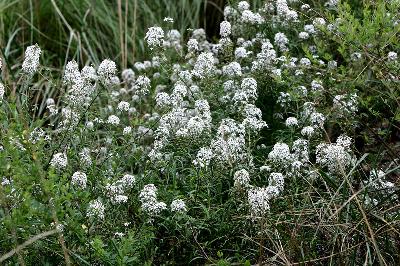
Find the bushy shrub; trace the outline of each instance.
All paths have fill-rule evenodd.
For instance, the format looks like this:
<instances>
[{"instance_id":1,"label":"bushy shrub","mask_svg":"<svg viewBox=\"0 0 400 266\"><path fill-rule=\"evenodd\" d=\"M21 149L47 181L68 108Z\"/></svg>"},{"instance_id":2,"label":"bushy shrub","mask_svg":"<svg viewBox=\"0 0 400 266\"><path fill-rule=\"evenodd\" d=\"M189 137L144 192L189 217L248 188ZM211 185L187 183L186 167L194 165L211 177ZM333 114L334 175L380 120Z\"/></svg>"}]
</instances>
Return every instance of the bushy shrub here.
<instances>
[{"instance_id":1,"label":"bushy shrub","mask_svg":"<svg viewBox=\"0 0 400 266\"><path fill-rule=\"evenodd\" d=\"M225 19L220 25L220 39L215 43L209 42L203 28L184 33L170 28L170 22L149 28L144 38L153 57L120 72L112 60L106 59L97 66L81 66L72 59L65 67L62 81L52 80L49 72L38 62L47 55L36 44L27 48L21 71L16 71L15 80L0 83L1 106L0 110L1 130L0 172L3 178L0 193L1 251L0 262L26 264L79 264L100 265L237 263L242 264L327 264L397 264L399 243L398 222L399 218L398 179L398 146L381 148L375 142L394 138L399 109L399 64L397 2L364 5L354 11L349 4L331 0L319 7L295 1L268 1L259 9L253 10L247 1L234 2L223 10ZM45 80L60 90L53 99L45 92L35 92L34 80ZM366 131L383 117L393 126L383 134Z\"/></svg>"}]
</instances>

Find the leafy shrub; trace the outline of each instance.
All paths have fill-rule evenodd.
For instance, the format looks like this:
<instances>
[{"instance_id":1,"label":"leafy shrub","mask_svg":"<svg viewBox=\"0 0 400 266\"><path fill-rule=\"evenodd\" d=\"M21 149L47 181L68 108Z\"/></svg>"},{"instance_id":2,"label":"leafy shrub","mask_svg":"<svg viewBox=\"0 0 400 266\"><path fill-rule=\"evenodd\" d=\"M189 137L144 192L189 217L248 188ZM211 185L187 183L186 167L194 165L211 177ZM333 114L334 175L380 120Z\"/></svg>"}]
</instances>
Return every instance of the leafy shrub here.
<instances>
[{"instance_id":1,"label":"leafy shrub","mask_svg":"<svg viewBox=\"0 0 400 266\"><path fill-rule=\"evenodd\" d=\"M72 59L65 67L62 80L52 80L52 73L38 63L47 54L36 45L27 48L21 70L14 74L15 80L4 80L0 113L1 135L0 169L3 177L0 192L1 250L11 251L0 255L0 262L26 264L99 264L103 265L162 264L298 264L394 264L398 259L398 158L392 156L399 148L394 146L398 108L398 81L399 71L397 2L372 4L354 8L349 4L331 0L324 5L315 7L295 1L268 1L254 11L245 0L224 8L224 20L220 25L220 39L215 43L208 41L204 29L196 29L184 34L171 28L170 20L149 28L144 38L152 57L118 73L116 62L106 58L97 66L81 65ZM45 81L59 90L55 98L46 91L35 91L35 81ZM390 122L390 126L375 134L368 131L380 118ZM375 143L382 140L386 144L383 148ZM3 68L12 71L6 63Z\"/></svg>"}]
</instances>

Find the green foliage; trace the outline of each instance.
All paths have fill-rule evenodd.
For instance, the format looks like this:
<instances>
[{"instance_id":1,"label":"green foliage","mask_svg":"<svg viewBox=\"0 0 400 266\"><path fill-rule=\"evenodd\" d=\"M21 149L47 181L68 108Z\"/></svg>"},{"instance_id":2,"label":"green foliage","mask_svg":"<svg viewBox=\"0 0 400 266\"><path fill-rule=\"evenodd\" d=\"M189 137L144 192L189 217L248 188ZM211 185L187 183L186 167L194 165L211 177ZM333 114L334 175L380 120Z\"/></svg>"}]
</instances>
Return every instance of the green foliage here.
<instances>
[{"instance_id":1,"label":"green foliage","mask_svg":"<svg viewBox=\"0 0 400 266\"><path fill-rule=\"evenodd\" d=\"M267 13L260 1L251 1L252 9L257 8L265 20L261 24L244 23L232 14L230 41L219 46L220 52L213 55L217 60L206 66L216 68L208 75L195 78L194 66L201 56L201 51L189 52L186 43L201 20L203 1L113 1L21 1L0 1L0 57L3 61L0 82L5 85L5 96L0 105L0 264L11 265L203 265L274 265L278 264L395 265L399 260L399 171L400 113L399 60L389 60L388 51L399 52L399 1L341 1L336 8L326 8L321 1L310 1L311 11L302 10L300 1L289 5L299 13L298 22L278 22L274 12ZM209 106L210 126L197 135L179 136L172 126L187 120L193 114L199 120L198 100L205 100ZM155 25L168 29L177 28L182 35L178 43L149 50L144 39L147 27ZM24 46L37 42L42 47L41 66L35 75L29 76L20 71ZM97 78L88 82L80 80L76 83L60 78L69 59L76 59L79 76L83 66L95 65ZM122 70L105 79L97 67L103 58L112 58L123 69L131 66L136 75L132 85ZM245 78L253 78L257 84L258 100L233 101ZM250 121L265 121L269 126L253 132L246 124L248 118L245 111L248 106L261 111L261 117ZM210 146L221 141L207 167L195 165L199 150ZM298 38L305 25L317 24L314 17L323 17L327 25L314 26L317 30L306 39ZM264 57L269 43L277 56L266 68L251 68ZM77 89L80 81L90 93L77 105L71 99ZM239 186L234 177L239 170L246 170L251 178L247 185ZM139 96L138 75L150 77L148 92ZM252 205L250 197L253 190L269 189L269 194ZM282 161L274 159L271 151L284 144L289 148ZM241 64L241 74L229 76L224 69L233 61ZM64 154L69 162L63 167L57 167L52 160L57 153ZM177 100L177 106L161 106L157 99L160 92L167 93L169 104ZM287 50L279 48L275 33L283 33L288 39ZM307 141L305 155L297 155L294 147L297 140ZM217 48L200 35L199 42L207 52ZM140 69L131 65L152 57L151 67ZM282 192L270 172L284 174ZM73 174L83 171L87 179L81 184L74 182ZM177 211L171 206L175 200L183 200L186 210ZM238 47L246 47L248 56L240 59L234 54ZM343 133L355 141L348 145L337 143ZM154 184L156 197L144 195L146 186ZM269 211L255 213L253 208L267 202ZM135 178L131 186L121 181L126 173ZM36 140L31 134L40 127L46 133ZM321 163L321 151L326 147L331 157ZM311 120L312 114L323 117L322 124ZM57 114L50 112L49 98L53 100ZM82 159L85 149L89 150L90 163ZM129 103L129 111L118 108L121 102ZM287 118L296 118L297 125L287 125ZM163 21L164 17L171 17L176 21L172 25ZM160 213L146 206L146 198L152 207L160 206ZM112 115L118 116L118 124L107 121ZM315 133L308 135L302 131L311 126ZM226 160L218 158L218 152L229 154ZM230 80L235 85L232 90L225 85ZM115 195L128 197L117 203ZM95 202L98 213L89 212ZM175 92L180 84L186 92ZM228 1L236 8L238 1Z\"/></svg>"}]
</instances>

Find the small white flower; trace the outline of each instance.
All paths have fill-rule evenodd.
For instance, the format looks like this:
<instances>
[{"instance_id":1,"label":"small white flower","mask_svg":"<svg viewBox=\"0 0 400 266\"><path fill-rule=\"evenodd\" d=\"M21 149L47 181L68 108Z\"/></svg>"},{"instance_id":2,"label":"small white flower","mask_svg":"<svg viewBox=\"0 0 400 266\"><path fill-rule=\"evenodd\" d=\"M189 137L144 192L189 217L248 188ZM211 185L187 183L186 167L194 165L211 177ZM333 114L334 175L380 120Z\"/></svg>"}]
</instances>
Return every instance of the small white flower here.
<instances>
[{"instance_id":1,"label":"small white flower","mask_svg":"<svg viewBox=\"0 0 400 266\"><path fill-rule=\"evenodd\" d=\"M183 213L187 212L187 210L186 205L184 201L180 199L179 199L172 201L172 202L170 206L172 212Z\"/></svg>"},{"instance_id":2,"label":"small white flower","mask_svg":"<svg viewBox=\"0 0 400 266\"><path fill-rule=\"evenodd\" d=\"M157 189L154 184L148 184L144 186L139 195L139 199L141 202L143 211L149 215L150 216L155 216L161 213L161 211L165 210L167 207L165 203L163 202L159 202L157 199Z\"/></svg>"},{"instance_id":3,"label":"small white flower","mask_svg":"<svg viewBox=\"0 0 400 266\"><path fill-rule=\"evenodd\" d=\"M199 55L192 71L192 74L197 77L201 78L201 79L215 74L214 58L212 53L206 52L204 52Z\"/></svg>"},{"instance_id":4,"label":"small white flower","mask_svg":"<svg viewBox=\"0 0 400 266\"><path fill-rule=\"evenodd\" d=\"M307 58L301 58L300 61L300 65L305 66L306 66L306 67L311 65L311 61Z\"/></svg>"},{"instance_id":5,"label":"small white flower","mask_svg":"<svg viewBox=\"0 0 400 266\"><path fill-rule=\"evenodd\" d=\"M241 11L248 10L250 8L250 4L246 1L240 1L238 4L238 9Z\"/></svg>"},{"instance_id":6,"label":"small white flower","mask_svg":"<svg viewBox=\"0 0 400 266\"><path fill-rule=\"evenodd\" d=\"M279 190L277 191L282 192L284 188L284 176L280 173L271 173L269 179L269 186L274 186Z\"/></svg>"},{"instance_id":7,"label":"small white flower","mask_svg":"<svg viewBox=\"0 0 400 266\"><path fill-rule=\"evenodd\" d=\"M308 24L304 26L304 31L310 34L312 34L316 33L316 31L314 25Z\"/></svg>"},{"instance_id":8,"label":"small white flower","mask_svg":"<svg viewBox=\"0 0 400 266\"><path fill-rule=\"evenodd\" d=\"M121 103L120 101L117 107L118 110L123 111L129 111L130 105L129 103L125 101L121 101Z\"/></svg>"},{"instance_id":9,"label":"small white flower","mask_svg":"<svg viewBox=\"0 0 400 266\"><path fill-rule=\"evenodd\" d=\"M119 125L120 121L120 119L115 115L110 115L108 118L107 123L113 125Z\"/></svg>"},{"instance_id":10,"label":"small white flower","mask_svg":"<svg viewBox=\"0 0 400 266\"><path fill-rule=\"evenodd\" d=\"M124 195L115 195L112 199L113 204L127 203L126 202L128 201L128 197Z\"/></svg>"},{"instance_id":11,"label":"small white flower","mask_svg":"<svg viewBox=\"0 0 400 266\"><path fill-rule=\"evenodd\" d=\"M124 127L123 131L123 135L129 135L132 131L132 127L128 126L126 127Z\"/></svg>"},{"instance_id":12,"label":"small white flower","mask_svg":"<svg viewBox=\"0 0 400 266\"><path fill-rule=\"evenodd\" d=\"M286 119L285 124L287 127L291 127L296 126L298 125L298 121L297 118L293 117L290 117Z\"/></svg>"},{"instance_id":13,"label":"small white flower","mask_svg":"<svg viewBox=\"0 0 400 266\"><path fill-rule=\"evenodd\" d=\"M307 32L300 32L299 34L299 38L305 40L309 38L309 33Z\"/></svg>"},{"instance_id":14,"label":"small white flower","mask_svg":"<svg viewBox=\"0 0 400 266\"><path fill-rule=\"evenodd\" d=\"M22 70L27 74L32 75L36 72L39 65L39 62L41 51L40 47L36 44L31 46L27 47L25 54L25 58L22 65Z\"/></svg>"},{"instance_id":15,"label":"small white flower","mask_svg":"<svg viewBox=\"0 0 400 266\"><path fill-rule=\"evenodd\" d=\"M72 176L71 183L76 186L81 188L84 189L86 188L87 179L87 175L85 173L81 172L75 172Z\"/></svg>"},{"instance_id":16,"label":"small white flower","mask_svg":"<svg viewBox=\"0 0 400 266\"><path fill-rule=\"evenodd\" d=\"M326 23L325 19L321 18L315 18L313 21L313 25L316 27L322 27L326 25Z\"/></svg>"},{"instance_id":17,"label":"small white flower","mask_svg":"<svg viewBox=\"0 0 400 266\"><path fill-rule=\"evenodd\" d=\"M351 59L354 61L358 61L362 58L362 54L358 52L353 52L355 53L351 54Z\"/></svg>"},{"instance_id":18,"label":"small white flower","mask_svg":"<svg viewBox=\"0 0 400 266\"><path fill-rule=\"evenodd\" d=\"M51 165L56 168L59 169L65 168L67 166L68 162L67 157L65 153L56 153L55 155L54 153L52 160L51 158L50 165Z\"/></svg>"},{"instance_id":19,"label":"small white flower","mask_svg":"<svg viewBox=\"0 0 400 266\"><path fill-rule=\"evenodd\" d=\"M189 39L189 41L187 43L187 47L189 52L191 52L198 51L199 49L199 45L197 40L195 39Z\"/></svg>"},{"instance_id":20,"label":"small white flower","mask_svg":"<svg viewBox=\"0 0 400 266\"><path fill-rule=\"evenodd\" d=\"M0 82L0 101L4 99L3 98L5 93L5 89L4 85Z\"/></svg>"},{"instance_id":21,"label":"small white flower","mask_svg":"<svg viewBox=\"0 0 400 266\"><path fill-rule=\"evenodd\" d=\"M285 46L287 45L289 41L285 34L280 32L279 32L277 33L276 33L274 38L274 42L279 48L282 52L288 51L288 48Z\"/></svg>"},{"instance_id":22,"label":"small white flower","mask_svg":"<svg viewBox=\"0 0 400 266\"><path fill-rule=\"evenodd\" d=\"M271 171L271 167L266 165L262 165L264 166L261 166L259 170L261 171L259 172L267 172Z\"/></svg>"},{"instance_id":23,"label":"small white flower","mask_svg":"<svg viewBox=\"0 0 400 266\"><path fill-rule=\"evenodd\" d=\"M98 68L97 73L100 78L105 82L108 84L111 83L113 77L115 76L117 69L115 62L109 59L104 59L106 60L103 60Z\"/></svg>"},{"instance_id":24,"label":"small white flower","mask_svg":"<svg viewBox=\"0 0 400 266\"><path fill-rule=\"evenodd\" d=\"M220 33L221 37L225 38L229 36L231 33L231 25L228 21L224 21L220 23Z\"/></svg>"},{"instance_id":25,"label":"small white flower","mask_svg":"<svg viewBox=\"0 0 400 266\"><path fill-rule=\"evenodd\" d=\"M124 187L124 188L128 188L128 189L132 188L135 183L136 183L136 179L135 176L129 174L125 174L122 178L121 180L120 180Z\"/></svg>"},{"instance_id":26,"label":"small white flower","mask_svg":"<svg viewBox=\"0 0 400 266\"><path fill-rule=\"evenodd\" d=\"M250 208L251 214L256 217L261 217L265 215L269 210L270 208L269 201L271 198L271 194L270 189L266 188L262 188L256 187L257 188L250 189L248 192L248 201Z\"/></svg>"},{"instance_id":27,"label":"small white flower","mask_svg":"<svg viewBox=\"0 0 400 266\"><path fill-rule=\"evenodd\" d=\"M235 49L235 57L236 59L240 59L248 57L248 56L250 53L249 51L248 53L245 47L239 47Z\"/></svg>"},{"instance_id":28,"label":"small white flower","mask_svg":"<svg viewBox=\"0 0 400 266\"><path fill-rule=\"evenodd\" d=\"M389 61L396 61L398 57L397 53L392 51L390 52L389 52L387 57Z\"/></svg>"},{"instance_id":29,"label":"small white flower","mask_svg":"<svg viewBox=\"0 0 400 266\"><path fill-rule=\"evenodd\" d=\"M258 13L255 13L249 10L244 10L242 13L241 20L243 23L247 23L255 25L260 24L261 24L264 22L264 18Z\"/></svg>"},{"instance_id":30,"label":"small white flower","mask_svg":"<svg viewBox=\"0 0 400 266\"><path fill-rule=\"evenodd\" d=\"M333 60L332 60L328 62L328 68L331 69L336 69L337 67L337 62Z\"/></svg>"},{"instance_id":31,"label":"small white flower","mask_svg":"<svg viewBox=\"0 0 400 266\"><path fill-rule=\"evenodd\" d=\"M287 164L288 162L289 164L292 159L292 156L290 152L289 146L285 143L279 142L275 144L272 151L268 154L268 158L275 162L280 163Z\"/></svg>"},{"instance_id":32,"label":"small white flower","mask_svg":"<svg viewBox=\"0 0 400 266\"><path fill-rule=\"evenodd\" d=\"M87 121L89 122L86 122L85 126L87 129L92 130L94 126L94 123L91 121Z\"/></svg>"},{"instance_id":33,"label":"small white flower","mask_svg":"<svg viewBox=\"0 0 400 266\"><path fill-rule=\"evenodd\" d=\"M121 232L116 232L115 231L114 236L121 238L125 236L125 234Z\"/></svg>"},{"instance_id":34,"label":"small white flower","mask_svg":"<svg viewBox=\"0 0 400 266\"><path fill-rule=\"evenodd\" d=\"M193 162L194 165L197 166L202 167L200 168L207 167L210 163L210 162L213 157L213 153L211 149L207 147L202 147L198 152L196 158Z\"/></svg>"},{"instance_id":35,"label":"small white flower","mask_svg":"<svg viewBox=\"0 0 400 266\"><path fill-rule=\"evenodd\" d=\"M235 172L234 177L234 186L238 188L245 188L249 186L250 180L250 176L246 169L242 169L240 170Z\"/></svg>"},{"instance_id":36,"label":"small white flower","mask_svg":"<svg viewBox=\"0 0 400 266\"><path fill-rule=\"evenodd\" d=\"M104 219L105 216L104 211L105 213L105 208L103 204L100 200L92 200L89 204L87 211L87 217L94 218Z\"/></svg>"},{"instance_id":37,"label":"small white flower","mask_svg":"<svg viewBox=\"0 0 400 266\"><path fill-rule=\"evenodd\" d=\"M305 4L301 5L300 9L303 11L308 11L310 9L310 5L308 4Z\"/></svg>"},{"instance_id":38,"label":"small white flower","mask_svg":"<svg viewBox=\"0 0 400 266\"><path fill-rule=\"evenodd\" d=\"M166 17L162 20L165 22L169 23L173 23L174 21L174 19L170 17Z\"/></svg>"},{"instance_id":39,"label":"small white flower","mask_svg":"<svg viewBox=\"0 0 400 266\"><path fill-rule=\"evenodd\" d=\"M301 131L301 134L304 136L310 137L314 134L315 130L312 126L308 126L304 127Z\"/></svg>"},{"instance_id":40,"label":"small white flower","mask_svg":"<svg viewBox=\"0 0 400 266\"><path fill-rule=\"evenodd\" d=\"M240 77L242 74L241 65L237 62L232 62L225 66L223 66L222 70L223 74L227 76L228 77L232 77L230 78L236 77Z\"/></svg>"},{"instance_id":41,"label":"small white flower","mask_svg":"<svg viewBox=\"0 0 400 266\"><path fill-rule=\"evenodd\" d=\"M323 128L325 120L325 116L322 114L317 112L313 112L312 114L311 112L310 119L311 123L316 127L321 128Z\"/></svg>"},{"instance_id":42,"label":"small white flower","mask_svg":"<svg viewBox=\"0 0 400 266\"><path fill-rule=\"evenodd\" d=\"M151 50L152 50L157 47L161 47L161 46L163 43L164 36L164 32L162 28L160 27L150 27L146 33L145 38L145 39Z\"/></svg>"},{"instance_id":43,"label":"small white flower","mask_svg":"<svg viewBox=\"0 0 400 266\"><path fill-rule=\"evenodd\" d=\"M135 95L141 96L145 96L146 95L150 92L149 89L151 85L151 81L150 80L147 76L141 75L136 79L134 87L135 89Z\"/></svg>"},{"instance_id":44,"label":"small white flower","mask_svg":"<svg viewBox=\"0 0 400 266\"><path fill-rule=\"evenodd\" d=\"M332 173L344 171L351 163L351 155L349 154L350 150L351 139L346 136L342 136L337 139L336 143L323 143L319 144L316 148L316 162L322 166L327 166L330 172Z\"/></svg>"}]
</instances>

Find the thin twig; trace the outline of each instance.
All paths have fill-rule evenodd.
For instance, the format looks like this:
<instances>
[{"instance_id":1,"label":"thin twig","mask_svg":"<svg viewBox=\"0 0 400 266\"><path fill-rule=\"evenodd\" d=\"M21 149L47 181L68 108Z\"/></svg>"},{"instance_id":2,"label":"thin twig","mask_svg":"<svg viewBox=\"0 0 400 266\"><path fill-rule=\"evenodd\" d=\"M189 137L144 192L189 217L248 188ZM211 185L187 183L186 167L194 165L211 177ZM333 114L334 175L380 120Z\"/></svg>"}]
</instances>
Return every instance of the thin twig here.
<instances>
[{"instance_id":1,"label":"thin twig","mask_svg":"<svg viewBox=\"0 0 400 266\"><path fill-rule=\"evenodd\" d=\"M60 232L56 229L53 230L47 231L34 236L26 241L22 244L18 246L14 249L5 254L0 257L0 263L4 261L12 256L16 253L18 253L23 249L28 246L41 239Z\"/></svg>"}]
</instances>

